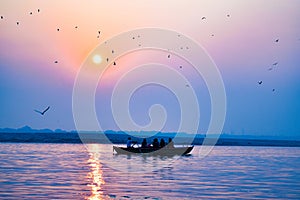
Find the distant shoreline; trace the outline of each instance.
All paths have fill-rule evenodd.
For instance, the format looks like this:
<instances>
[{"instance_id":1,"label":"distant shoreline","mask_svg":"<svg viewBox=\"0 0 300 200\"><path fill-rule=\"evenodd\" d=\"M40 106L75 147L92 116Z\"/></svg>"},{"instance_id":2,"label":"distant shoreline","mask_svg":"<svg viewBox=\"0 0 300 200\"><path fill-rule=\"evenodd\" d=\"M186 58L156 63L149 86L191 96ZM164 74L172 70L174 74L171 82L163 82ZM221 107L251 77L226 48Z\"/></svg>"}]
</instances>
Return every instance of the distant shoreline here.
<instances>
[{"instance_id":1,"label":"distant shoreline","mask_svg":"<svg viewBox=\"0 0 300 200\"><path fill-rule=\"evenodd\" d=\"M69 133L62 133L0 133L0 143L69 143L74 144L83 143L81 139L78 134L73 132ZM300 147L300 140L294 140L254 139L246 139L224 138L220 137L217 141L216 146L261 146L294 147ZM129 135L126 134L114 133L103 134L99 133L87 133L84 139L84 143L102 143L125 144ZM183 144L202 145L204 139L203 136L198 136L194 138L181 136L178 136L174 139L174 143L179 145ZM149 137L144 136L146 135L138 136L131 136L133 140L138 141L136 142L141 143L142 138L146 138L149 143L156 137L160 139L163 138L166 140L170 137L174 138L174 134L160 134ZM207 139L208 145L213 144L215 139L211 138L212 139Z\"/></svg>"}]
</instances>

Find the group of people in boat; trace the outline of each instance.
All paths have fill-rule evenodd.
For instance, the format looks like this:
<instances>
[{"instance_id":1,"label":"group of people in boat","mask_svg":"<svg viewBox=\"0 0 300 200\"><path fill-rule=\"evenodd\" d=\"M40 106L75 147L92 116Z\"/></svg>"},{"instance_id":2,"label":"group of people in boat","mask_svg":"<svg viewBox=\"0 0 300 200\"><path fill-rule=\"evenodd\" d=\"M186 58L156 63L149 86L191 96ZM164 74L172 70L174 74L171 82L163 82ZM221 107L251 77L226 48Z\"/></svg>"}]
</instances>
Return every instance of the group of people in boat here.
<instances>
[{"instance_id":1,"label":"group of people in boat","mask_svg":"<svg viewBox=\"0 0 300 200\"><path fill-rule=\"evenodd\" d=\"M141 144L141 148L152 148L156 149L165 147L170 148L174 148L174 144L171 137L170 139L169 137L169 140L167 144L163 138L162 137L159 143L159 140L156 138L154 138L152 142L148 144L146 139L144 138ZM132 141L130 136L129 138L128 136L127 147L128 148L133 148L134 145L138 143L136 141Z\"/></svg>"}]
</instances>

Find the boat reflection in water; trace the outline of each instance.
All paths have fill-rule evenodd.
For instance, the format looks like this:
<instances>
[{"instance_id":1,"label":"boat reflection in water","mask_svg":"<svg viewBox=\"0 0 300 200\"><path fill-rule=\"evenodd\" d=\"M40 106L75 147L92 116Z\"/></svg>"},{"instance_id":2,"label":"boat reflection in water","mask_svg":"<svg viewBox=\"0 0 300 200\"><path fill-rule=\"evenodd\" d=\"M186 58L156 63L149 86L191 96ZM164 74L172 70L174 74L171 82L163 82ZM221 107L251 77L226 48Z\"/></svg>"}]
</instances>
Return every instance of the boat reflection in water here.
<instances>
[{"instance_id":1,"label":"boat reflection in water","mask_svg":"<svg viewBox=\"0 0 300 200\"><path fill-rule=\"evenodd\" d=\"M99 159L99 146L96 144L89 144L88 149L89 147L89 153L90 157L88 161L88 164L91 170L88 175L88 179L91 183L87 185L91 188L91 195L85 199L92 200L103 200L104 198L102 187L105 183L103 179L103 175L102 166Z\"/></svg>"}]
</instances>

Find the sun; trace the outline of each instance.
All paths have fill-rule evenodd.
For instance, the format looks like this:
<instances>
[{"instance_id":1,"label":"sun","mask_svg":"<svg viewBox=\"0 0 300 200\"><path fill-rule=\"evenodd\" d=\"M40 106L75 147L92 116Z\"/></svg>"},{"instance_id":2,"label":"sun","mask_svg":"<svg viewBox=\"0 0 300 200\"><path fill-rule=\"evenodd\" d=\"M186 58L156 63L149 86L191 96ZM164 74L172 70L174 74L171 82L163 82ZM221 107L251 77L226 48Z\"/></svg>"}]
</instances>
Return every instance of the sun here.
<instances>
[{"instance_id":1,"label":"sun","mask_svg":"<svg viewBox=\"0 0 300 200\"><path fill-rule=\"evenodd\" d=\"M97 54L93 56L93 62L96 64L100 64L102 61L102 57L99 55Z\"/></svg>"}]
</instances>

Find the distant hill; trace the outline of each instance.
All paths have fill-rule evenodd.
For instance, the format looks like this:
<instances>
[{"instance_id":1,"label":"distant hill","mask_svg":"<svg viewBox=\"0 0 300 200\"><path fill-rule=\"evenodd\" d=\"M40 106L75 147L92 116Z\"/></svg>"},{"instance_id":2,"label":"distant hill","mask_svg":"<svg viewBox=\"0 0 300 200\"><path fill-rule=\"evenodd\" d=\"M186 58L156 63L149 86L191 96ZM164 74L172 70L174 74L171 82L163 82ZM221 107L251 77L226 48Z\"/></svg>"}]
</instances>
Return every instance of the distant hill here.
<instances>
[{"instance_id":1,"label":"distant hill","mask_svg":"<svg viewBox=\"0 0 300 200\"><path fill-rule=\"evenodd\" d=\"M32 129L32 128L28 126L25 126L17 129L7 128L0 129L0 133L53 133L53 131L49 129L39 129L41 130Z\"/></svg>"},{"instance_id":2,"label":"distant hill","mask_svg":"<svg viewBox=\"0 0 300 200\"><path fill-rule=\"evenodd\" d=\"M7 128L3 128L1 129L0 127L0 133L67 133L69 132L61 129L57 129L53 131L54 130L48 129L32 129L32 128L28 126L25 126L17 129ZM69 131L74 133L77 131Z\"/></svg>"},{"instance_id":3,"label":"distant hill","mask_svg":"<svg viewBox=\"0 0 300 200\"><path fill-rule=\"evenodd\" d=\"M84 131L79 134L75 131L66 131L59 129L54 130L46 129L38 129L40 130L33 129L28 126L24 126L24 127L17 129L6 128L0 129L0 142L16 142L49 143L107 143L124 144L129 136L140 144L143 138L147 138L147 142L151 142L155 138L164 138L167 142L169 138L173 138L174 144L189 144L200 145L204 142L205 135L201 134L173 133L169 133L150 131L139 132L133 131L128 131L130 132L108 130L104 132ZM278 138L274 137L260 136L242 135L222 134L215 145L230 146L300 146L300 139ZM213 144L217 135L210 135L207 137L208 144Z\"/></svg>"}]
</instances>

